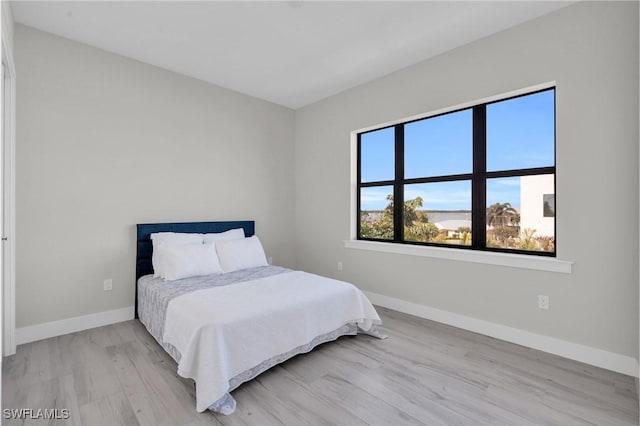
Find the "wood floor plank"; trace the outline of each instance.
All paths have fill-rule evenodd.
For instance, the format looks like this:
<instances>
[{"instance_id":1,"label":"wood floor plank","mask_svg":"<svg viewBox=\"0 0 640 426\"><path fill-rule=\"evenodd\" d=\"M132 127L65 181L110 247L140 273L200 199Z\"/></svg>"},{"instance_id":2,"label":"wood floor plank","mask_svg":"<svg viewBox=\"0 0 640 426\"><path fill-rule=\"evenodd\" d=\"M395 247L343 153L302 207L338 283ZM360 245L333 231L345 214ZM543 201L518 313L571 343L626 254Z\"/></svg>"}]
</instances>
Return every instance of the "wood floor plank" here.
<instances>
[{"instance_id":1,"label":"wood floor plank","mask_svg":"<svg viewBox=\"0 0 640 426\"><path fill-rule=\"evenodd\" d=\"M343 337L271 369L232 392L238 403L236 412L229 416L195 411L195 389L192 381L177 376L177 365L138 321L129 321L19 346L16 355L3 359L2 396L3 408L67 408L71 418L54 420L4 419L2 424L101 425L212 425L239 426L262 425L415 425L638 425L638 399L634 378L383 308L378 308L388 339L380 340L367 336Z\"/></svg>"},{"instance_id":2,"label":"wood floor plank","mask_svg":"<svg viewBox=\"0 0 640 426\"><path fill-rule=\"evenodd\" d=\"M86 404L80 406L81 424L88 426L103 426L107 425L116 426L138 426L139 423L129 402L123 392L117 392L99 399L92 400Z\"/></svg>"},{"instance_id":3,"label":"wood floor plank","mask_svg":"<svg viewBox=\"0 0 640 426\"><path fill-rule=\"evenodd\" d=\"M79 405L85 405L94 401L100 401L112 394L121 393L122 389L121 384L118 380L114 367L105 349L91 340L91 334L82 335L72 343L71 357L74 367L72 372L74 380L76 393Z\"/></svg>"},{"instance_id":4,"label":"wood floor plank","mask_svg":"<svg viewBox=\"0 0 640 426\"><path fill-rule=\"evenodd\" d=\"M211 421L206 421L206 416L199 416L188 403L192 401L192 396L180 399L174 390L182 385L176 377L171 377L169 382L165 381L165 376L158 373L156 364L149 363L147 358L148 352L142 344L134 341L106 348L115 366L115 369L124 392L131 404L136 416L141 424L169 425L184 424L211 424Z\"/></svg>"},{"instance_id":5,"label":"wood floor plank","mask_svg":"<svg viewBox=\"0 0 640 426\"><path fill-rule=\"evenodd\" d=\"M296 381L294 377L286 372L281 366L276 366L264 375L257 378L268 391L285 407L291 412L296 412L300 418L300 421L306 424L316 425L321 424L347 424L356 426L367 424L356 415L328 401L320 395L312 392L303 383Z\"/></svg>"},{"instance_id":6,"label":"wood floor plank","mask_svg":"<svg viewBox=\"0 0 640 426\"><path fill-rule=\"evenodd\" d=\"M364 375L361 371L353 370L337 362L332 369L332 374L338 375L351 383L384 401L408 415L418 419L425 424L439 424L474 425L478 424L477 419L469 418L441 404L438 398L432 398L427 389L416 390L408 386L400 380L394 380L395 373L386 367L375 374L368 372Z\"/></svg>"},{"instance_id":7,"label":"wood floor plank","mask_svg":"<svg viewBox=\"0 0 640 426\"><path fill-rule=\"evenodd\" d=\"M381 398L377 397L352 383L347 379L343 377L339 377L331 374L327 374L321 379L314 382L311 386L318 394L323 395L329 400L333 400L344 409L348 410L352 410L369 425L425 425L422 421L406 413L402 410L388 403Z\"/></svg>"},{"instance_id":8,"label":"wood floor plank","mask_svg":"<svg viewBox=\"0 0 640 426\"><path fill-rule=\"evenodd\" d=\"M262 379L267 379L268 372L258 378L258 379L242 385L237 389L233 393L238 405L234 414L229 416L216 415L217 419L225 426L252 425L287 425L312 424L308 421L305 421L304 415L300 413L292 411L284 404L280 400L275 398L271 391L263 384Z\"/></svg>"},{"instance_id":9,"label":"wood floor plank","mask_svg":"<svg viewBox=\"0 0 640 426\"><path fill-rule=\"evenodd\" d=\"M62 417L62 410L68 410L69 418L54 418L45 422L50 425L81 425L80 418L80 413L74 390L73 379L70 373L59 377L41 382L37 386L37 391L32 390L28 393L25 408L45 408L58 410L60 417ZM24 424L43 425L43 419L27 419Z\"/></svg>"}]
</instances>

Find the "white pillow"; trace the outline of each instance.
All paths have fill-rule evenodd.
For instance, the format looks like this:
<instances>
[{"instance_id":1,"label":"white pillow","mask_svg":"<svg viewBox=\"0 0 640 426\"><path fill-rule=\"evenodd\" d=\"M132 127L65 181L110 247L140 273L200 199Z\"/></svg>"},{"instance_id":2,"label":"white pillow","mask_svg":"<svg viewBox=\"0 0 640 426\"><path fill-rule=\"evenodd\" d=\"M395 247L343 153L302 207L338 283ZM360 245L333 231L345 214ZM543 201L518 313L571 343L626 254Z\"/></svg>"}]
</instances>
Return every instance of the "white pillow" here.
<instances>
[{"instance_id":1,"label":"white pillow","mask_svg":"<svg viewBox=\"0 0 640 426\"><path fill-rule=\"evenodd\" d=\"M154 277L163 276L161 269L161 263L158 258L157 253L158 246L163 243L180 244L203 244L204 234L189 233L159 232L161 233L152 233L150 236L153 246L152 259L152 263L154 271Z\"/></svg>"},{"instance_id":2,"label":"white pillow","mask_svg":"<svg viewBox=\"0 0 640 426\"><path fill-rule=\"evenodd\" d=\"M239 240L226 240L216 242L216 248L222 269L224 273L261 266L267 266L268 264L263 248L257 236L254 236Z\"/></svg>"},{"instance_id":3,"label":"white pillow","mask_svg":"<svg viewBox=\"0 0 640 426\"><path fill-rule=\"evenodd\" d=\"M216 233L212 233L204 234L204 242L205 244L216 241L228 240L243 239L245 238L245 233L243 228L232 229L224 232Z\"/></svg>"},{"instance_id":4,"label":"white pillow","mask_svg":"<svg viewBox=\"0 0 640 426\"><path fill-rule=\"evenodd\" d=\"M167 280L172 281L190 277L215 274L220 274L222 271L216 252L215 244L183 244L161 243L158 247L158 253L161 265L162 277Z\"/></svg>"}]
</instances>

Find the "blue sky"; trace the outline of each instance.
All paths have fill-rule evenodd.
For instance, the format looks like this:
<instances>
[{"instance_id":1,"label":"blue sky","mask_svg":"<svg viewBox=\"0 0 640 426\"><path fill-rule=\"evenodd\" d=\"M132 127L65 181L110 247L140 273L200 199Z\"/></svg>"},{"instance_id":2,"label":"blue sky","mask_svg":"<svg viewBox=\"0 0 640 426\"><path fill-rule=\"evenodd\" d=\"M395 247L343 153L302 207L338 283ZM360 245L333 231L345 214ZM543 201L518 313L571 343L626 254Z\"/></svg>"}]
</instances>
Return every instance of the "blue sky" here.
<instances>
[{"instance_id":1,"label":"blue sky","mask_svg":"<svg viewBox=\"0 0 640 426\"><path fill-rule=\"evenodd\" d=\"M550 166L554 166L554 107L553 90L487 105L487 170L491 171ZM418 121L405 125L405 177L410 178L472 173L472 115L471 108L437 117ZM388 128L363 134L361 138L362 160L362 182L368 182L394 179L394 128ZM409 185L405 187L405 200L421 196L424 201L423 210L469 210L471 206L471 181L453 182ZM487 183L487 203L509 202L516 208L520 203L520 187L519 178L490 179ZM363 188L361 195L362 210L382 210L387 204L386 196L392 192L392 186Z\"/></svg>"}]
</instances>

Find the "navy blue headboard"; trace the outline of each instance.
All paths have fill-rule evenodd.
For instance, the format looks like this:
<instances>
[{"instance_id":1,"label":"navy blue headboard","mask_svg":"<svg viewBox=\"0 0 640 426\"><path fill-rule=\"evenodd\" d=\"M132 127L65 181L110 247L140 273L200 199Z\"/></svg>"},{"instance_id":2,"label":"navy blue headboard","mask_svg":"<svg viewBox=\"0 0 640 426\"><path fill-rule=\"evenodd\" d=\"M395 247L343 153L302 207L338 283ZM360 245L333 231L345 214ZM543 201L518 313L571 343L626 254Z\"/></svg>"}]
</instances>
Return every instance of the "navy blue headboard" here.
<instances>
[{"instance_id":1,"label":"navy blue headboard","mask_svg":"<svg viewBox=\"0 0 640 426\"><path fill-rule=\"evenodd\" d=\"M151 233L164 232L191 233L217 233L226 231L237 228L243 228L246 237L254 235L255 229L255 221L225 221L223 222L197 222L173 223L137 224L136 276L135 311L135 317L138 317L137 310L138 306L137 299L137 282L140 277L153 273L152 258L152 253L153 249L150 237Z\"/></svg>"}]
</instances>

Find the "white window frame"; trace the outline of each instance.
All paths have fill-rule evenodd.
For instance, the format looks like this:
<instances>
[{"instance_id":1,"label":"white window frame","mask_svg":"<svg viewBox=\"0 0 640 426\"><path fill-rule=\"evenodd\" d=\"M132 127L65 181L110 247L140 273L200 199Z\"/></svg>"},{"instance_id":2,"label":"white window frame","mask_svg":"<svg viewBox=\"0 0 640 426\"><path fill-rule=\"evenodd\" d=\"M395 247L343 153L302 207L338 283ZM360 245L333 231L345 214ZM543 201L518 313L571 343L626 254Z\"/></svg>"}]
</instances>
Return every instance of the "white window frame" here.
<instances>
[{"instance_id":1,"label":"white window frame","mask_svg":"<svg viewBox=\"0 0 640 426\"><path fill-rule=\"evenodd\" d=\"M472 101L414 116L397 119L389 122L355 130L350 133L351 180L350 201L350 232L349 239L344 241L345 248L434 258L511 267L546 271L571 274L574 261L562 260L558 252L554 258L522 254L465 250L443 247L410 245L387 242L357 240L357 165L358 157L357 146L358 134L380 128L425 118L471 107L478 104L487 103L556 87L556 82L552 81ZM561 235L561 229L557 232Z\"/></svg>"}]
</instances>

